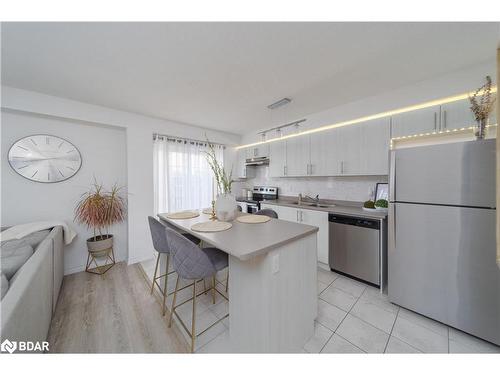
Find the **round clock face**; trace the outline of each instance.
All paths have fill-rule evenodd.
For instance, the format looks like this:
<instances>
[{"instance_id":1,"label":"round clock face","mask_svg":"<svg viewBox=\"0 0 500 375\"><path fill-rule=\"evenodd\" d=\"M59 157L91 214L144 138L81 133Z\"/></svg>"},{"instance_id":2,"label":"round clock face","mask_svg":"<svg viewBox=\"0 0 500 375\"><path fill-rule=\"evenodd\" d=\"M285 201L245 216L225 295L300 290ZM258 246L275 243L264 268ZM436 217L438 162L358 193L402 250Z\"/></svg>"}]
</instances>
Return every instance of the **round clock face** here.
<instances>
[{"instance_id":1,"label":"round clock face","mask_svg":"<svg viewBox=\"0 0 500 375\"><path fill-rule=\"evenodd\" d=\"M78 150L73 144L66 140L52 135L33 135L21 139L14 143L9 150L8 157L9 162L14 171L26 178L33 181L47 183L53 183L63 181L71 177L77 173L81 166L81 156Z\"/></svg>"}]
</instances>

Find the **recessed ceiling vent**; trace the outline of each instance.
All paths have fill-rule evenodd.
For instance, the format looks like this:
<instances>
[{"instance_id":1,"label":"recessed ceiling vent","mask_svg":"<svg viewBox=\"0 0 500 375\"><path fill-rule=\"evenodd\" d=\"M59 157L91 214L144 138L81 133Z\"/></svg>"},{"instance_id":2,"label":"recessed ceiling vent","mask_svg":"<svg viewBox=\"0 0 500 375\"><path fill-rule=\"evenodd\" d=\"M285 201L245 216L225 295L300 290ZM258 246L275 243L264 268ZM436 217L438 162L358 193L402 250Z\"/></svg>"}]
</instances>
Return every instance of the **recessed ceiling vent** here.
<instances>
[{"instance_id":1,"label":"recessed ceiling vent","mask_svg":"<svg viewBox=\"0 0 500 375\"><path fill-rule=\"evenodd\" d=\"M266 107L270 109L272 109L270 110L276 109L282 106L290 103L291 101L291 99L287 98L283 98L278 101L271 104Z\"/></svg>"}]
</instances>

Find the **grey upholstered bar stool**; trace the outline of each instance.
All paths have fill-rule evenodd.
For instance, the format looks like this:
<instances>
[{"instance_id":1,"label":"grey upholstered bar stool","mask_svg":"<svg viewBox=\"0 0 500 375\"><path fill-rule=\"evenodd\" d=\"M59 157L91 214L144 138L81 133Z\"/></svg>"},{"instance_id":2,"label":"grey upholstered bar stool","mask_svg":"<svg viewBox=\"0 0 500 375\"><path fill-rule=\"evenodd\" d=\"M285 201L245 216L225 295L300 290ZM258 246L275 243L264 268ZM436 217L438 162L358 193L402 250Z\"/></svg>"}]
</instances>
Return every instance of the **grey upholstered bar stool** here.
<instances>
[{"instance_id":1,"label":"grey upholstered bar stool","mask_svg":"<svg viewBox=\"0 0 500 375\"><path fill-rule=\"evenodd\" d=\"M229 315L227 314L198 334L196 334L196 297L206 292L196 293L196 282L201 279L212 278L212 285L211 287L213 298L215 298L215 292L219 293L223 298L227 299L216 287L215 274L228 266L228 254L216 248L200 248L175 231L168 228L166 230L167 238L174 269L177 273L177 277L175 289L170 312L169 327L171 327L173 316L175 314L183 327L191 338L191 352L194 351L195 338L205 332L210 328L221 321ZM176 306L176 299L179 288L179 278L194 281L189 286L193 286L193 293L192 297ZM176 312L176 308L192 300L193 301L191 329L190 331Z\"/></svg>"},{"instance_id":2,"label":"grey upholstered bar stool","mask_svg":"<svg viewBox=\"0 0 500 375\"><path fill-rule=\"evenodd\" d=\"M168 275L172 274L175 271L168 272L169 268L170 254L165 231L166 227L163 223L148 215L148 220L150 228L152 239L154 249L158 252L156 262L154 274L151 289L151 294L153 293L155 284L159 288L163 297L162 314L165 315L166 306L165 302L168 294L167 283L168 279ZM166 258L166 266L164 275L157 276L159 262L161 254L165 254ZM194 243L199 244L201 240L187 233L183 235ZM163 277L165 278L163 291L157 280Z\"/></svg>"},{"instance_id":3,"label":"grey upholstered bar stool","mask_svg":"<svg viewBox=\"0 0 500 375\"><path fill-rule=\"evenodd\" d=\"M258 215L269 216L267 217L278 219L278 215L274 210L270 209L262 209L255 213L257 215Z\"/></svg>"}]
</instances>

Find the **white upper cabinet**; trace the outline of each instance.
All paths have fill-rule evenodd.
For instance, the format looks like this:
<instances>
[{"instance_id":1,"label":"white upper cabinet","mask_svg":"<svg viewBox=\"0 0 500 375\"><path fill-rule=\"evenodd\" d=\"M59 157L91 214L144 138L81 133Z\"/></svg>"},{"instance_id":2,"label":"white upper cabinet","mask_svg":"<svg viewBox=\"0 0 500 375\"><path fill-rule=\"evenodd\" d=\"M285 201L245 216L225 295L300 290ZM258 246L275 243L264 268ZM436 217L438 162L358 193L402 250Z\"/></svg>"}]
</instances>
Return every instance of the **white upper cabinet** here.
<instances>
[{"instance_id":1,"label":"white upper cabinet","mask_svg":"<svg viewBox=\"0 0 500 375\"><path fill-rule=\"evenodd\" d=\"M250 158L265 157L269 157L270 149L270 148L269 144L263 144L247 148L247 158L252 159Z\"/></svg>"},{"instance_id":2,"label":"white upper cabinet","mask_svg":"<svg viewBox=\"0 0 500 375\"><path fill-rule=\"evenodd\" d=\"M248 153L248 148L243 148L245 149L238 149L237 154L236 171L232 172L235 173L234 177L240 179L251 178L255 177L255 167L247 167L246 165L246 161Z\"/></svg>"},{"instance_id":3,"label":"white upper cabinet","mask_svg":"<svg viewBox=\"0 0 500 375\"><path fill-rule=\"evenodd\" d=\"M338 152L338 138L336 135L335 129L310 134L310 165L309 174L313 176L333 176L339 174L340 170L336 161L339 157Z\"/></svg>"},{"instance_id":4,"label":"white upper cabinet","mask_svg":"<svg viewBox=\"0 0 500 375\"><path fill-rule=\"evenodd\" d=\"M438 130L443 131L474 126L475 120L473 115L470 109L470 104L468 99L445 104L441 105L441 118L440 125Z\"/></svg>"},{"instance_id":5,"label":"white upper cabinet","mask_svg":"<svg viewBox=\"0 0 500 375\"><path fill-rule=\"evenodd\" d=\"M269 144L270 150L269 159L269 173L270 177L282 177L286 176L286 141L276 141Z\"/></svg>"},{"instance_id":6,"label":"white upper cabinet","mask_svg":"<svg viewBox=\"0 0 500 375\"><path fill-rule=\"evenodd\" d=\"M365 122L361 126L360 130L361 134L360 145L360 174L367 175L388 175L389 155L390 131L390 118L383 118Z\"/></svg>"},{"instance_id":7,"label":"white upper cabinet","mask_svg":"<svg viewBox=\"0 0 500 375\"><path fill-rule=\"evenodd\" d=\"M309 174L310 156L310 149L309 136L298 136L286 140L286 176L305 176Z\"/></svg>"},{"instance_id":8,"label":"white upper cabinet","mask_svg":"<svg viewBox=\"0 0 500 375\"><path fill-rule=\"evenodd\" d=\"M392 138L418 134L427 133L437 131L439 131L440 115L440 106L435 106L403 113L392 116Z\"/></svg>"},{"instance_id":9,"label":"white upper cabinet","mask_svg":"<svg viewBox=\"0 0 500 375\"><path fill-rule=\"evenodd\" d=\"M361 129L361 125L349 125L351 126L346 126L335 129L337 136L337 146L338 152L336 162L337 163L338 175L359 175L361 171L360 149Z\"/></svg>"}]
</instances>

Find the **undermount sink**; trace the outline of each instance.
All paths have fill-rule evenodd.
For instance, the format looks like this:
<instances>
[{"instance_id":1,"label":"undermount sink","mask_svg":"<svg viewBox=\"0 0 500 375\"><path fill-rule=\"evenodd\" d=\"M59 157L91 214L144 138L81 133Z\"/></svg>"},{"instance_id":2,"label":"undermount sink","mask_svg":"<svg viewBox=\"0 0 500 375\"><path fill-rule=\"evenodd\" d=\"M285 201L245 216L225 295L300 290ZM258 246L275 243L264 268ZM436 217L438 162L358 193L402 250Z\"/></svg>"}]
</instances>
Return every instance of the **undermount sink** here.
<instances>
[{"instance_id":1,"label":"undermount sink","mask_svg":"<svg viewBox=\"0 0 500 375\"><path fill-rule=\"evenodd\" d=\"M300 205L298 201L295 201L290 203L299 206L317 207L320 208L328 208L335 207L335 204L321 204L309 202L301 202Z\"/></svg>"}]
</instances>

